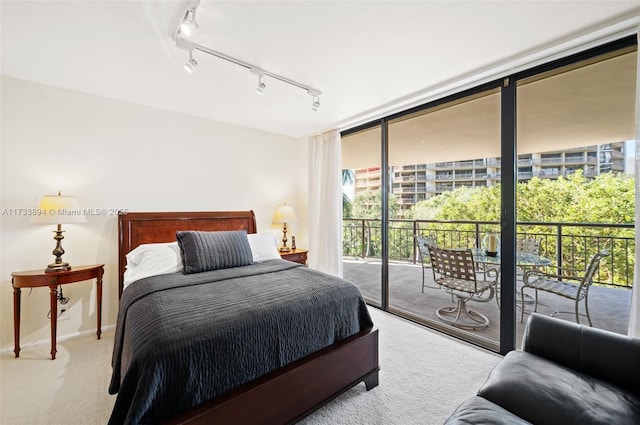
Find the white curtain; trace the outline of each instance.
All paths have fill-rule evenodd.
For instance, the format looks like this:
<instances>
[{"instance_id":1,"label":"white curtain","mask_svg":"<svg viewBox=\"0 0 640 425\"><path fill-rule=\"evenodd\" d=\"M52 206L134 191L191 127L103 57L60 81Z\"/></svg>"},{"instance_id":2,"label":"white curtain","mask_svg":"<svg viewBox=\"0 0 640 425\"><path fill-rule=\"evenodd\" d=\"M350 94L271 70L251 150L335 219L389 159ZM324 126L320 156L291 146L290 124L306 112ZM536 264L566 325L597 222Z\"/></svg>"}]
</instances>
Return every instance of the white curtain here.
<instances>
[{"instance_id":1,"label":"white curtain","mask_svg":"<svg viewBox=\"0 0 640 425\"><path fill-rule=\"evenodd\" d=\"M314 269L341 277L343 272L342 261L342 183L340 134L337 129L309 138L309 250L309 266Z\"/></svg>"},{"instance_id":2,"label":"white curtain","mask_svg":"<svg viewBox=\"0 0 640 425\"><path fill-rule=\"evenodd\" d=\"M636 152L635 159L635 240L636 253L635 258L634 280L628 334L633 337L640 338L640 254L638 250L640 249L640 230L639 226L640 220L640 52L637 52L637 76L636 80L635 131ZM640 25L637 32L638 42L640 46Z\"/></svg>"}]
</instances>

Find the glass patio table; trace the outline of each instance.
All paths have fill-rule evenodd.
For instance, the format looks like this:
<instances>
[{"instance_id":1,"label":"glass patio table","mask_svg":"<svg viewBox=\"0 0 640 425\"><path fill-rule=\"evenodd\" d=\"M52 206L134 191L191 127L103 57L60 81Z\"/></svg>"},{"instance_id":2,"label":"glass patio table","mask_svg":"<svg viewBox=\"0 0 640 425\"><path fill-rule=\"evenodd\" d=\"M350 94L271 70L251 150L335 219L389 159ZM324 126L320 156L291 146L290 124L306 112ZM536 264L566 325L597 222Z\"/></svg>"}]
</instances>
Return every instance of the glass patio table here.
<instances>
[{"instance_id":1,"label":"glass patio table","mask_svg":"<svg viewBox=\"0 0 640 425\"><path fill-rule=\"evenodd\" d=\"M551 265L551 259L538 255L525 252L516 252L516 266L524 268L534 268L547 266ZM485 274L488 267L494 270L499 274L500 270L501 259L499 255L493 256L487 255L485 250L481 248L473 248L471 249L475 263L483 265ZM533 303L535 299L530 295L525 293L524 301L526 304ZM520 293L516 291L516 296L519 297Z\"/></svg>"},{"instance_id":2,"label":"glass patio table","mask_svg":"<svg viewBox=\"0 0 640 425\"><path fill-rule=\"evenodd\" d=\"M531 268L548 266L551 265L551 260L545 257L538 255L525 252L517 252L516 257L516 266L521 267L531 267ZM478 263L496 266L500 266L501 260L500 256L491 256L487 255L485 250L480 248L473 248L471 249L475 262Z\"/></svg>"}]
</instances>

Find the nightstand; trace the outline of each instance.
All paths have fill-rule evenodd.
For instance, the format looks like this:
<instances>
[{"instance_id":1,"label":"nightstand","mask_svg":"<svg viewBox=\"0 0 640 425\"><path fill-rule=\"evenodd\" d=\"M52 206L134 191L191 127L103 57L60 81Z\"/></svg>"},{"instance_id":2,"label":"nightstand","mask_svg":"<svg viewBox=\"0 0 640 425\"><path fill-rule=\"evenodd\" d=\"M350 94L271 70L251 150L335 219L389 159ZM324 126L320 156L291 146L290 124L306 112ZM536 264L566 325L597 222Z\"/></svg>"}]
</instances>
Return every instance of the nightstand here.
<instances>
[{"instance_id":1,"label":"nightstand","mask_svg":"<svg viewBox=\"0 0 640 425\"><path fill-rule=\"evenodd\" d=\"M18 359L20 351L20 318L21 296L21 288L49 287L50 293L51 346L51 357L54 361L56 356L57 298L57 287L60 285L96 279L97 289L96 305L97 309L96 313L97 319L97 340L101 337L102 288L102 279L104 272L104 264L81 266L74 267L70 270L55 272L46 272L40 270L17 272L12 273L12 285L14 289L14 338L15 346L14 350L15 356Z\"/></svg>"},{"instance_id":2,"label":"nightstand","mask_svg":"<svg viewBox=\"0 0 640 425\"><path fill-rule=\"evenodd\" d=\"M282 259L302 264L302 265L306 265L308 250L300 249L293 249L287 252L281 252L279 253Z\"/></svg>"}]
</instances>

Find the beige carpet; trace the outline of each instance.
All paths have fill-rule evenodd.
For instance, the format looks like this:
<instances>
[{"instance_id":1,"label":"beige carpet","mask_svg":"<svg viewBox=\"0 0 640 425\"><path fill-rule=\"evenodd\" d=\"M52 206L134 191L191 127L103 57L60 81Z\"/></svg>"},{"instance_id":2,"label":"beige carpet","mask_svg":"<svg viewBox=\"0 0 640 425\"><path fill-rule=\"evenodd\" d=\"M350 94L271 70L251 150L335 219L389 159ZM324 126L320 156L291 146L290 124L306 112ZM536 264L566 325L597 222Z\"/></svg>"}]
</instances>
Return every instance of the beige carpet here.
<instances>
[{"instance_id":1,"label":"beige carpet","mask_svg":"<svg viewBox=\"0 0 640 425\"><path fill-rule=\"evenodd\" d=\"M376 309L370 308L374 322L380 330L380 385L368 393L360 384L302 421L303 425L336 424L403 424L441 424L461 401L473 394L483 382L500 357L426 329ZM89 336L58 343L57 360L49 360L49 344L42 344L24 348L19 359L13 359L13 353L5 353L0 358L0 425L37 425L42 424L73 425L106 424L115 398L107 393L111 369L110 365L113 336L113 331L104 333L102 341Z\"/></svg>"}]
</instances>

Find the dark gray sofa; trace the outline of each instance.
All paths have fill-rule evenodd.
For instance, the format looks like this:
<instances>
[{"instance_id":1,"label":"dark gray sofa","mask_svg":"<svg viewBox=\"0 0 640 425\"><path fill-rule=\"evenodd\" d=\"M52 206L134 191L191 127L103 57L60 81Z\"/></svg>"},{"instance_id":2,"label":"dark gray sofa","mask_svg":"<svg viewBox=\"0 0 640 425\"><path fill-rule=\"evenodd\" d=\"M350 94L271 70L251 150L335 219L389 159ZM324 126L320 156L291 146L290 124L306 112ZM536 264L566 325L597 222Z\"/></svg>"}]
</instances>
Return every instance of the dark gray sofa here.
<instances>
[{"instance_id":1,"label":"dark gray sofa","mask_svg":"<svg viewBox=\"0 0 640 425\"><path fill-rule=\"evenodd\" d=\"M523 340L522 351L512 351L496 366L475 396L463 402L446 421L446 425L463 424L569 424L640 425L640 340L613 333L533 313L528 319Z\"/></svg>"}]
</instances>

